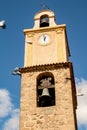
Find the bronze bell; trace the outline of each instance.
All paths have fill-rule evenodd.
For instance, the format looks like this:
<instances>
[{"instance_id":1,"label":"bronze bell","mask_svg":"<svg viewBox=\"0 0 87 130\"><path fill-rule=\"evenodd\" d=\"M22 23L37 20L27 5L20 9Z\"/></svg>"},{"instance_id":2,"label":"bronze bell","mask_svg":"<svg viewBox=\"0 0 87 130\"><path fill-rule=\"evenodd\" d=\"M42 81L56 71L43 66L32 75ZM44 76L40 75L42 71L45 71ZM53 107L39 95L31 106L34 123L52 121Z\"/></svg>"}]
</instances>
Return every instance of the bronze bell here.
<instances>
[{"instance_id":1,"label":"bronze bell","mask_svg":"<svg viewBox=\"0 0 87 130\"><path fill-rule=\"evenodd\" d=\"M50 96L48 88L44 88L42 91L42 94L39 99L40 106L43 107L50 106L51 104L51 96Z\"/></svg>"}]
</instances>

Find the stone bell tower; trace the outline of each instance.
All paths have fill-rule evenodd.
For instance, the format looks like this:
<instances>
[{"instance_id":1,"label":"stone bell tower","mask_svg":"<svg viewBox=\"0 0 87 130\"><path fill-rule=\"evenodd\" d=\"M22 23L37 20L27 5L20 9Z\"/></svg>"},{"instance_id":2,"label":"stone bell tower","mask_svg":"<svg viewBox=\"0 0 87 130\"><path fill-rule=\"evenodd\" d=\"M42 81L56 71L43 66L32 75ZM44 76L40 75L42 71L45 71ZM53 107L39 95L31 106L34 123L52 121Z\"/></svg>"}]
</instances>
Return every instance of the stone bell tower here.
<instances>
[{"instance_id":1,"label":"stone bell tower","mask_svg":"<svg viewBox=\"0 0 87 130\"><path fill-rule=\"evenodd\" d=\"M76 115L76 111L75 111L77 106L76 93L74 78L73 69L72 64L68 59L70 55L66 30L66 26L65 24L57 25L55 21L55 17L54 13L50 10L40 10L34 17L34 27L30 29L26 29L24 30L25 38L25 48L24 63L24 67L19 69L19 70L21 74L21 87L20 108L20 130L77 130Z\"/></svg>"}]
</instances>

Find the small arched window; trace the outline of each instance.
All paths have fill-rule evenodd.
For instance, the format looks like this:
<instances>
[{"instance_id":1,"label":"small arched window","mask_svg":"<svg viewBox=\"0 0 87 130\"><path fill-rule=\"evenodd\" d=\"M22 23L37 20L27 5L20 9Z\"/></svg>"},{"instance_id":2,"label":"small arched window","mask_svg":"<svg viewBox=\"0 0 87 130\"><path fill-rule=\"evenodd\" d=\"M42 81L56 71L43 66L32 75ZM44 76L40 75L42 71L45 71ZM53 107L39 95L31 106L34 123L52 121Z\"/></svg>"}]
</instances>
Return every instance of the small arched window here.
<instances>
[{"instance_id":1,"label":"small arched window","mask_svg":"<svg viewBox=\"0 0 87 130\"><path fill-rule=\"evenodd\" d=\"M53 74L50 72L46 72L39 74L37 78L37 106L40 107L47 107L55 105L55 83Z\"/></svg>"},{"instance_id":2,"label":"small arched window","mask_svg":"<svg viewBox=\"0 0 87 130\"><path fill-rule=\"evenodd\" d=\"M42 15L40 19L40 27L45 27L49 26L49 19L48 15Z\"/></svg>"}]
</instances>

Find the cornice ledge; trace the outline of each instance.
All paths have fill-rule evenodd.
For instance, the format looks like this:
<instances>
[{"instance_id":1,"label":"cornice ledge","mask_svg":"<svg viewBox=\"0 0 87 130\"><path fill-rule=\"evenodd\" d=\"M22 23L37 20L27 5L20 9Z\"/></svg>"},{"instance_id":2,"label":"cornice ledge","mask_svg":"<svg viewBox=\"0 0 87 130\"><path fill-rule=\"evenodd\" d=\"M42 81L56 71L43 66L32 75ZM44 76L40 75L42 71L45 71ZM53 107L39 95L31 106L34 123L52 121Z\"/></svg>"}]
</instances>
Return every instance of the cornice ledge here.
<instances>
[{"instance_id":1,"label":"cornice ledge","mask_svg":"<svg viewBox=\"0 0 87 130\"><path fill-rule=\"evenodd\" d=\"M26 29L23 30L24 34L32 32L36 33L34 32L46 31L47 30L48 32L51 28L51 30L62 29L66 29L66 24L59 24L61 25L51 26L50 26L42 28L38 28Z\"/></svg>"},{"instance_id":2,"label":"cornice ledge","mask_svg":"<svg viewBox=\"0 0 87 130\"><path fill-rule=\"evenodd\" d=\"M33 72L41 71L48 70L54 70L60 68L71 68L72 67L72 63L70 62L64 62L60 63L56 63L50 64L39 65L27 67L19 68L19 71L22 75L22 73Z\"/></svg>"}]
</instances>

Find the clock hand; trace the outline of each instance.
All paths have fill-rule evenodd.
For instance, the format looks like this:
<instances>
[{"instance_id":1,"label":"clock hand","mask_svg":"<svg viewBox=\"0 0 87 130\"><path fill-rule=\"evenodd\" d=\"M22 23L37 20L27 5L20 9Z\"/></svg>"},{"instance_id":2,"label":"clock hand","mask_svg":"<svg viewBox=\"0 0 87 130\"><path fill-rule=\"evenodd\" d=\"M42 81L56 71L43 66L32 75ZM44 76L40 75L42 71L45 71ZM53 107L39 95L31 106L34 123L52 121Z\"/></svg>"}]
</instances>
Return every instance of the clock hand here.
<instances>
[{"instance_id":1,"label":"clock hand","mask_svg":"<svg viewBox=\"0 0 87 130\"><path fill-rule=\"evenodd\" d=\"M44 42L46 40L46 36L44 36Z\"/></svg>"}]
</instances>

